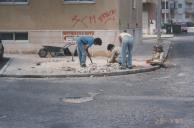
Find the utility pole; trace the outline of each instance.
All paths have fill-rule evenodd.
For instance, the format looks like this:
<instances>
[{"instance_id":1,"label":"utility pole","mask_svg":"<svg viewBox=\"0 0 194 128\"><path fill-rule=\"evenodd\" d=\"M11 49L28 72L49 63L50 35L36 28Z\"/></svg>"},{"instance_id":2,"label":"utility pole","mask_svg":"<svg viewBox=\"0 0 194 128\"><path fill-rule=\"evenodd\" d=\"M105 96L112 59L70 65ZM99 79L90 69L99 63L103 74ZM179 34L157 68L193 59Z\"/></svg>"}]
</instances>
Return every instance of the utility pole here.
<instances>
[{"instance_id":1,"label":"utility pole","mask_svg":"<svg viewBox=\"0 0 194 128\"><path fill-rule=\"evenodd\" d=\"M166 12L167 8L167 0L165 0L164 3L164 22L166 25L167 21L167 10Z\"/></svg>"},{"instance_id":2,"label":"utility pole","mask_svg":"<svg viewBox=\"0 0 194 128\"><path fill-rule=\"evenodd\" d=\"M155 11L157 12L156 17L157 15L156 21L157 35L157 44L160 44L161 42L161 0L157 0L156 7L157 10Z\"/></svg>"}]
</instances>

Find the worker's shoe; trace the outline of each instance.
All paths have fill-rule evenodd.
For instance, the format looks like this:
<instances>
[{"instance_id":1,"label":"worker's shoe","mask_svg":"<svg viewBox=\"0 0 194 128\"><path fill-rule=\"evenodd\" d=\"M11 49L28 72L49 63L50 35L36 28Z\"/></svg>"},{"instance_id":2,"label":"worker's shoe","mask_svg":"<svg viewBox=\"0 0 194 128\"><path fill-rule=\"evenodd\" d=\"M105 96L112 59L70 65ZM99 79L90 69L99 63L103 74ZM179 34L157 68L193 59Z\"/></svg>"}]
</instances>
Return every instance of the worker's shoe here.
<instances>
[{"instance_id":1,"label":"worker's shoe","mask_svg":"<svg viewBox=\"0 0 194 128\"><path fill-rule=\"evenodd\" d=\"M127 68L127 67L122 65L118 68L121 70L126 70Z\"/></svg>"},{"instance_id":2,"label":"worker's shoe","mask_svg":"<svg viewBox=\"0 0 194 128\"><path fill-rule=\"evenodd\" d=\"M81 67L86 67L86 64L81 64Z\"/></svg>"},{"instance_id":3,"label":"worker's shoe","mask_svg":"<svg viewBox=\"0 0 194 128\"><path fill-rule=\"evenodd\" d=\"M128 68L126 69L131 69L135 67L135 65L131 65L126 67Z\"/></svg>"},{"instance_id":4,"label":"worker's shoe","mask_svg":"<svg viewBox=\"0 0 194 128\"><path fill-rule=\"evenodd\" d=\"M128 67L126 68L128 69L132 69L134 67L132 66Z\"/></svg>"}]
</instances>

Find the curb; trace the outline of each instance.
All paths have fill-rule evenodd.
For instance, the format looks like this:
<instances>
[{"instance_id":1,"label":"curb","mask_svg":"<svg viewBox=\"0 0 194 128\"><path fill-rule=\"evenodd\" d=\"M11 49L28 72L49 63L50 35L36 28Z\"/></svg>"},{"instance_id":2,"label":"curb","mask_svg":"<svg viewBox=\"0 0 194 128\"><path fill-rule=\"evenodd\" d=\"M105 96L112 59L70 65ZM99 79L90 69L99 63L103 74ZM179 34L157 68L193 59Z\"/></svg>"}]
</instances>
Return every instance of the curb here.
<instances>
[{"instance_id":1,"label":"curb","mask_svg":"<svg viewBox=\"0 0 194 128\"><path fill-rule=\"evenodd\" d=\"M157 39L157 36L146 36L148 37L144 36L143 39L143 40L156 39ZM173 38L175 36L173 35L171 36L161 36L162 39L166 39Z\"/></svg>"},{"instance_id":2,"label":"curb","mask_svg":"<svg viewBox=\"0 0 194 128\"><path fill-rule=\"evenodd\" d=\"M115 72L98 73L86 73L72 74L56 75L18 75L12 74L8 75L4 74L3 73L9 65L12 60L11 58L7 63L2 69L1 71L0 69L0 77L4 77L17 78L68 78L72 77L70 78L83 77L98 77L115 76L122 75L135 74L139 73L148 72L154 71L161 68L161 66L151 66L147 68L135 69L123 70ZM172 42L170 42L169 46L168 46L166 55L165 60L166 61L169 55L169 52L171 48L172 44Z\"/></svg>"},{"instance_id":3,"label":"curb","mask_svg":"<svg viewBox=\"0 0 194 128\"><path fill-rule=\"evenodd\" d=\"M172 41L171 41L168 47L168 48L164 62L166 62L169 56L170 50L172 47Z\"/></svg>"},{"instance_id":4,"label":"curb","mask_svg":"<svg viewBox=\"0 0 194 128\"><path fill-rule=\"evenodd\" d=\"M74 74L58 75L8 75L0 74L0 77L4 77L19 78L65 78L72 77L70 78L77 77L98 77L113 76L124 75L133 74L147 72L154 71L161 68L159 67L161 66L153 66L149 68L135 69L127 70L115 72L107 73L88 73L78 74Z\"/></svg>"}]
</instances>

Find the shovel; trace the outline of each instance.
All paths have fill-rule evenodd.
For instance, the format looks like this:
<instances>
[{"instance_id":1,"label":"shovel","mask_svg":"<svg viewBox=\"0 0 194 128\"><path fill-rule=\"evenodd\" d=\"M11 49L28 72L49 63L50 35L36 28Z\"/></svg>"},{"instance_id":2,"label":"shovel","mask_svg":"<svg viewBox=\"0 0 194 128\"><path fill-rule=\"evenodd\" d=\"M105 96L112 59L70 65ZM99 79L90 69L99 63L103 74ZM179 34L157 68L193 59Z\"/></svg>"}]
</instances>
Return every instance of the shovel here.
<instances>
[{"instance_id":1,"label":"shovel","mask_svg":"<svg viewBox=\"0 0 194 128\"><path fill-rule=\"evenodd\" d=\"M93 62L89 53L88 52L88 57L90 60L91 64L93 64Z\"/></svg>"},{"instance_id":2,"label":"shovel","mask_svg":"<svg viewBox=\"0 0 194 128\"><path fill-rule=\"evenodd\" d=\"M86 49L86 51L87 55L90 60L91 64L93 64L93 61L92 61L90 53L89 54L88 49Z\"/></svg>"}]
</instances>

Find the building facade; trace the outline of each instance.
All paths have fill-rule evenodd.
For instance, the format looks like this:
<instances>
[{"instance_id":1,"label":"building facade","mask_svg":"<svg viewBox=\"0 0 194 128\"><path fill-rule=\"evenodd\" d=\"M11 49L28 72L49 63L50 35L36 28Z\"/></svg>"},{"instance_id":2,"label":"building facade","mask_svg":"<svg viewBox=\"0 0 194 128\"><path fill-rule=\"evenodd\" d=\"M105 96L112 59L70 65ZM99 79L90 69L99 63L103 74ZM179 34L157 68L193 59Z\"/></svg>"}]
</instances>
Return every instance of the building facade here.
<instances>
[{"instance_id":1,"label":"building facade","mask_svg":"<svg viewBox=\"0 0 194 128\"><path fill-rule=\"evenodd\" d=\"M158 1L154 0L143 0L143 10L142 17L143 21L142 19L143 23L142 23L143 25L143 34L154 34L156 30L156 2Z\"/></svg>"},{"instance_id":2,"label":"building facade","mask_svg":"<svg viewBox=\"0 0 194 128\"><path fill-rule=\"evenodd\" d=\"M181 23L194 22L194 0L162 0L162 15L163 23L169 23L171 21L174 23Z\"/></svg>"},{"instance_id":3,"label":"building facade","mask_svg":"<svg viewBox=\"0 0 194 128\"><path fill-rule=\"evenodd\" d=\"M172 5L174 1L174 10L172 11L175 11L171 13L175 14L173 16L173 22L194 22L194 0L175 0L171 3Z\"/></svg>"},{"instance_id":4,"label":"building facade","mask_svg":"<svg viewBox=\"0 0 194 128\"><path fill-rule=\"evenodd\" d=\"M0 0L0 33L4 43L6 52L37 52L42 45L52 45L63 46L67 43L71 42L75 42L77 36L84 35L91 35L97 37L101 37L103 41L103 47L95 48L97 49L96 53L104 53L106 44L109 43L116 43L117 34L122 30L127 29L130 33L134 35L137 42L140 42L141 38L142 24L142 0L111 0L111 2L107 0Z\"/></svg>"},{"instance_id":5,"label":"building facade","mask_svg":"<svg viewBox=\"0 0 194 128\"><path fill-rule=\"evenodd\" d=\"M175 23L173 24L180 23L187 23L194 24L194 0L161 0L161 24L166 24ZM156 25L156 7L158 0L144 0L143 3L143 33L146 34L153 34L155 33Z\"/></svg>"}]
</instances>

